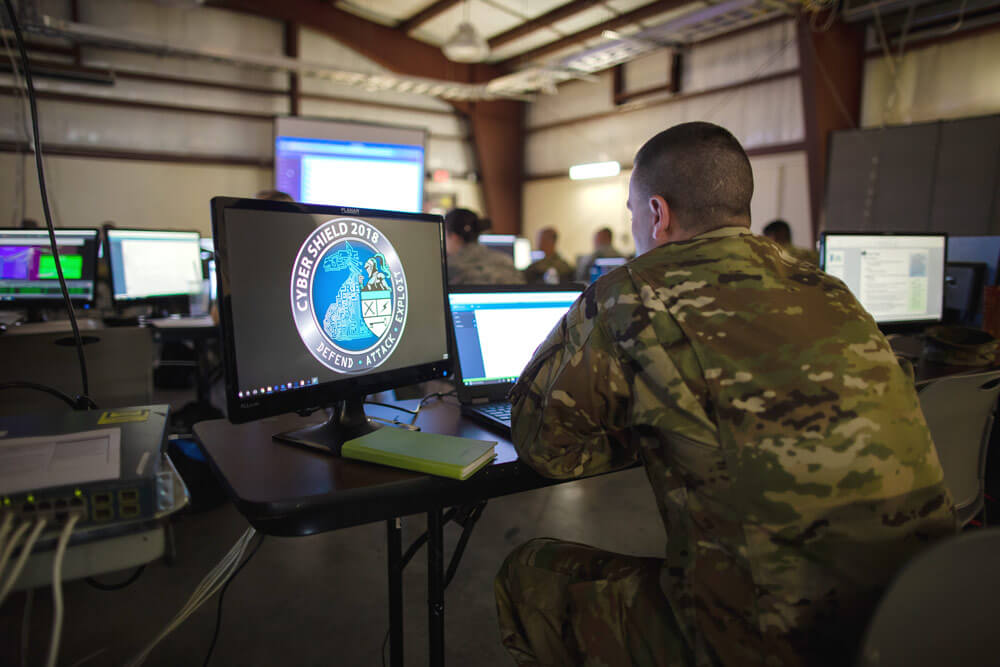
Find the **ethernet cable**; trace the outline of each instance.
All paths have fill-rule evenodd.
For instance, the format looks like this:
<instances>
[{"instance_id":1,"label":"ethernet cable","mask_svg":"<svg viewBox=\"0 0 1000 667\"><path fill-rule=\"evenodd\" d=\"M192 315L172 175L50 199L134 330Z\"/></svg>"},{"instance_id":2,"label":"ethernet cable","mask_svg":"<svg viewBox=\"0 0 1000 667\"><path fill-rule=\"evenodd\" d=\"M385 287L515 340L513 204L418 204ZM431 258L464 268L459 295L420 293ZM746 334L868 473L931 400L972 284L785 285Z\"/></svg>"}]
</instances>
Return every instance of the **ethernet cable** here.
<instances>
[{"instance_id":1,"label":"ethernet cable","mask_svg":"<svg viewBox=\"0 0 1000 667\"><path fill-rule=\"evenodd\" d=\"M52 581L53 605L53 624L46 667L55 667L57 661L63 621L64 609L62 590L62 567L71 534L75 525L81 518L79 514L74 513L68 519L60 535L53 560Z\"/></svg>"},{"instance_id":2,"label":"ethernet cable","mask_svg":"<svg viewBox=\"0 0 1000 667\"><path fill-rule=\"evenodd\" d=\"M34 528L22 548L19 556L6 580L0 588L0 605L1 607L7 595L19 577L29 556L35 545L47 522L45 518L39 518L34 524ZM30 523L25 521L22 525L27 528Z\"/></svg>"},{"instance_id":3,"label":"ethernet cable","mask_svg":"<svg viewBox=\"0 0 1000 667\"><path fill-rule=\"evenodd\" d=\"M178 627L205 602L216 594L234 574L256 531L253 527L247 529L232 548L202 581L183 607L159 634L139 653L127 663L127 667L137 667L143 663L155 647L167 636Z\"/></svg>"},{"instance_id":4,"label":"ethernet cable","mask_svg":"<svg viewBox=\"0 0 1000 667\"><path fill-rule=\"evenodd\" d=\"M13 521L13 512L6 512L2 524L0 524L0 553L3 552L6 538L10 531L11 525Z\"/></svg>"},{"instance_id":5,"label":"ethernet cable","mask_svg":"<svg viewBox=\"0 0 1000 667\"><path fill-rule=\"evenodd\" d=\"M16 548L21 538L31 525L30 521L23 521L16 529L0 555L0 582L3 578L3 573L6 567L8 561L11 555Z\"/></svg>"}]
</instances>

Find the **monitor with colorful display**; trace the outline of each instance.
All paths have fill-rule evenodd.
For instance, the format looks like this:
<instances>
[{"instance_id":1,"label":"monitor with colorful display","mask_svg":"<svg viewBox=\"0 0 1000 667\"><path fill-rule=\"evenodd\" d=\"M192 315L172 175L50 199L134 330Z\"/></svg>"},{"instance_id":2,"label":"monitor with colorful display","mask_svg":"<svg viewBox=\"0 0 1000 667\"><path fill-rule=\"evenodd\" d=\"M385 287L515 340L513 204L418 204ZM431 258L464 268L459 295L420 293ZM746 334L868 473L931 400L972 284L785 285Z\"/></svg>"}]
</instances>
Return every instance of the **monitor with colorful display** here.
<instances>
[{"instance_id":1,"label":"monitor with colorful display","mask_svg":"<svg viewBox=\"0 0 1000 667\"><path fill-rule=\"evenodd\" d=\"M359 433L354 427L365 421L361 405L365 395L442 376L450 367L447 341L443 225L441 216L217 197L212 200L215 248L229 420L242 422L291 411L302 411L337 404L351 413L324 425L325 435L315 438L280 438L300 444L315 444L336 450L342 436Z\"/></svg>"},{"instance_id":2,"label":"monitor with colorful display","mask_svg":"<svg viewBox=\"0 0 1000 667\"><path fill-rule=\"evenodd\" d=\"M14 307L56 305L63 299L58 279L55 259L52 253L48 231L39 229L0 229L0 304ZM98 233L96 229L56 229L56 237L60 263L70 297L74 302L85 304L93 301L95 288L96 266L98 251Z\"/></svg>"}]
</instances>

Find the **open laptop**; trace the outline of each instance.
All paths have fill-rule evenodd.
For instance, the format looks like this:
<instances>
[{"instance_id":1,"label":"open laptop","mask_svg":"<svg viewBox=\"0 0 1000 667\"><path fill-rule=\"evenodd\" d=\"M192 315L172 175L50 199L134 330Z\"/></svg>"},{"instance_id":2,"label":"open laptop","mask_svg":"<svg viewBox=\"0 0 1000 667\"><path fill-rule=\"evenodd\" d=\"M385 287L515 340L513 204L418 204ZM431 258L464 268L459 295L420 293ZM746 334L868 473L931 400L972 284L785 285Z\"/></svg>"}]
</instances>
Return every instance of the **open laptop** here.
<instances>
[{"instance_id":1,"label":"open laptop","mask_svg":"<svg viewBox=\"0 0 1000 667\"><path fill-rule=\"evenodd\" d=\"M456 390L464 414L509 436L510 430L510 404L506 396L538 347L582 292L583 287L575 285L531 285L527 286L452 287L449 296L452 325L452 343L457 361L455 368Z\"/></svg>"}]
</instances>

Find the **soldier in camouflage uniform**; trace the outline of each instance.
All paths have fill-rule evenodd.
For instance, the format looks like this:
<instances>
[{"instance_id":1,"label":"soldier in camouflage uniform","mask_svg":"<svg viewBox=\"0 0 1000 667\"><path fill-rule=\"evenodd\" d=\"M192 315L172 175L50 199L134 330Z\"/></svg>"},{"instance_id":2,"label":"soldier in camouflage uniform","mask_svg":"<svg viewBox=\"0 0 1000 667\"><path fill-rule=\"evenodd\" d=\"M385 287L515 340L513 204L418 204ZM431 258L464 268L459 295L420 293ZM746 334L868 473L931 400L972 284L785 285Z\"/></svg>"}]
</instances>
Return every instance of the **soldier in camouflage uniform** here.
<instances>
[{"instance_id":1,"label":"soldier in camouflage uniform","mask_svg":"<svg viewBox=\"0 0 1000 667\"><path fill-rule=\"evenodd\" d=\"M909 375L896 360L884 336L842 282L792 258L776 244L749 233L750 164L738 142L726 130L707 123L687 123L656 135L636 155L629 198L638 257L591 285L540 347L513 390L513 441L522 460L546 476L573 479L643 462L668 538L664 559L626 556L553 540L533 540L511 553L495 580L502 642L518 663L545 665L753 665L780 667L853 664L859 638L882 589L901 565L928 542L956 531L954 508Z\"/></svg>"},{"instance_id":2,"label":"soldier in camouflage uniform","mask_svg":"<svg viewBox=\"0 0 1000 667\"><path fill-rule=\"evenodd\" d=\"M458 208L449 211L445 218L445 232L448 280L449 285L523 284L525 280L521 272L515 268L512 259L499 252L485 247L478 243L479 234L490 225L470 210Z\"/></svg>"},{"instance_id":3,"label":"soldier in camouflage uniform","mask_svg":"<svg viewBox=\"0 0 1000 667\"><path fill-rule=\"evenodd\" d=\"M555 229L551 227L540 229L537 235L537 248L545 253L545 257L529 265L523 272L528 283L550 282L555 283L571 282L574 277L574 270L555 250L558 235ZM549 280L552 276L556 280Z\"/></svg>"}]
</instances>

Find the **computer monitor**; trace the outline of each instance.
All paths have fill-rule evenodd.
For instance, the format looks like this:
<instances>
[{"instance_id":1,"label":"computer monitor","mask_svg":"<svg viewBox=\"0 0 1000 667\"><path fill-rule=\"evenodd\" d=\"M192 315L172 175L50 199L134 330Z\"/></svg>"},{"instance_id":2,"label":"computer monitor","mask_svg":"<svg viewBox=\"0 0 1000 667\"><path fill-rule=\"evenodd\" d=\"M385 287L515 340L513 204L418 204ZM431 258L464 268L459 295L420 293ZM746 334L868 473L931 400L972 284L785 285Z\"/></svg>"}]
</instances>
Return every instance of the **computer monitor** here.
<instances>
[{"instance_id":1,"label":"computer monitor","mask_svg":"<svg viewBox=\"0 0 1000 667\"><path fill-rule=\"evenodd\" d=\"M628 260L623 257L611 257L607 258L596 258L590 268L589 275L589 281L593 282L615 269L625 264Z\"/></svg>"},{"instance_id":2,"label":"computer monitor","mask_svg":"<svg viewBox=\"0 0 1000 667\"><path fill-rule=\"evenodd\" d=\"M458 366L456 374L465 390L483 386L498 386L502 391L494 398L498 399L505 395L530 361L535 351L582 293L582 287L532 285L526 286L454 287L448 294L454 334L454 345ZM510 335L510 322L517 322L517 336Z\"/></svg>"},{"instance_id":3,"label":"computer monitor","mask_svg":"<svg viewBox=\"0 0 1000 667\"><path fill-rule=\"evenodd\" d=\"M526 269L532 262L531 243L528 239L506 234L483 234L478 237L479 244L502 253L512 259L516 268L520 270Z\"/></svg>"},{"instance_id":4,"label":"computer monitor","mask_svg":"<svg viewBox=\"0 0 1000 667\"><path fill-rule=\"evenodd\" d=\"M105 239L112 289L112 298L116 303L163 302L172 298L196 296L201 293L203 286L203 273L199 232L189 231L107 229Z\"/></svg>"},{"instance_id":5,"label":"computer monitor","mask_svg":"<svg viewBox=\"0 0 1000 667\"><path fill-rule=\"evenodd\" d=\"M821 242L821 265L826 272L842 280L879 325L923 324L940 322L943 316L945 264L947 253L947 236L943 234L896 234L838 233L824 233Z\"/></svg>"},{"instance_id":6,"label":"computer monitor","mask_svg":"<svg viewBox=\"0 0 1000 667\"><path fill-rule=\"evenodd\" d=\"M342 442L374 430L363 414L365 395L443 376L449 370L443 218L433 215L219 197L211 200L229 420L239 423L287 412L334 407L332 419L306 430L275 435L276 440L338 452Z\"/></svg>"},{"instance_id":7,"label":"computer monitor","mask_svg":"<svg viewBox=\"0 0 1000 667\"><path fill-rule=\"evenodd\" d=\"M39 308L60 306L63 298L47 229L0 229L0 307L15 308ZM61 266L71 300L78 305L88 306L94 299L98 249L98 231L94 229L56 229L55 233Z\"/></svg>"}]
</instances>

